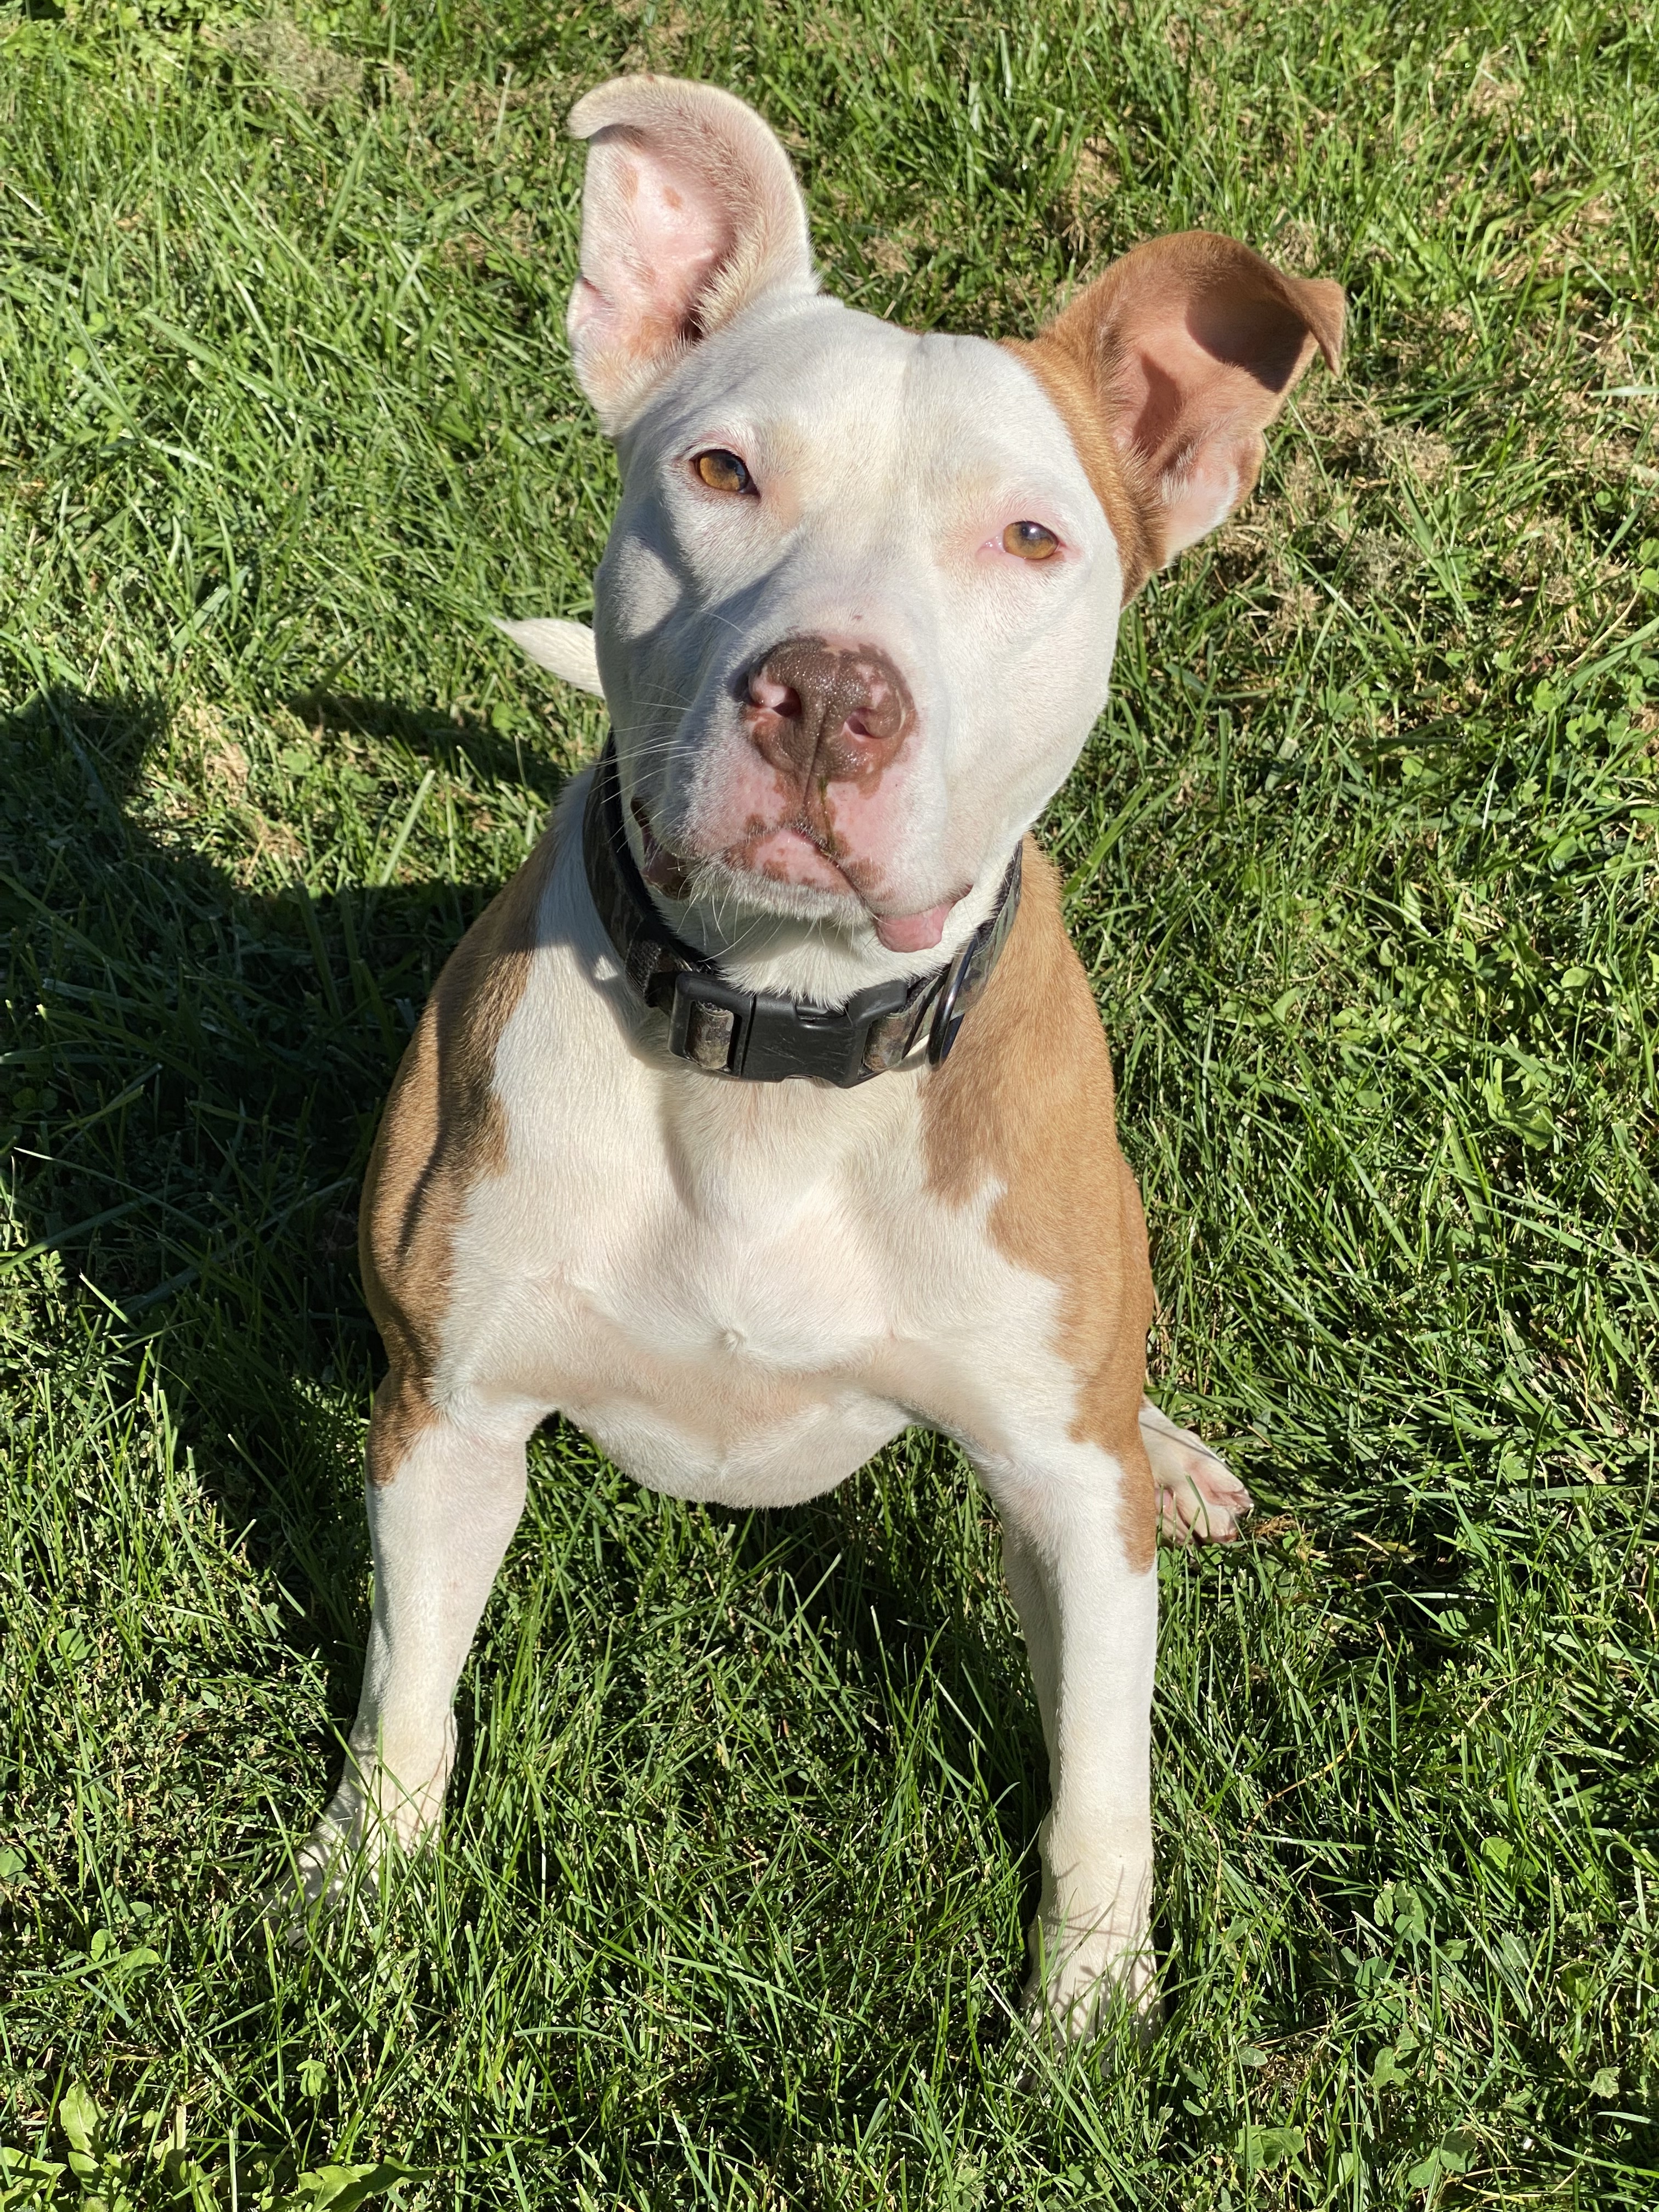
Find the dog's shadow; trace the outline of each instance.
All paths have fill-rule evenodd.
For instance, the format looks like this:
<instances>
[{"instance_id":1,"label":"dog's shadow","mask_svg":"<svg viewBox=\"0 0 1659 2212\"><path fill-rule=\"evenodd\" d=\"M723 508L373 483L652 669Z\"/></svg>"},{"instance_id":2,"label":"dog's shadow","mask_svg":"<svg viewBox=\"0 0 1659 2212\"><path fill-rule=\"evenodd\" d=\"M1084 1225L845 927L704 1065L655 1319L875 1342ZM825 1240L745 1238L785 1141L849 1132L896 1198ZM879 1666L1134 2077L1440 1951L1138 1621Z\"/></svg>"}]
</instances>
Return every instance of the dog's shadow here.
<instances>
[{"instance_id":1,"label":"dog's shadow","mask_svg":"<svg viewBox=\"0 0 1659 2212\"><path fill-rule=\"evenodd\" d=\"M0 912L9 937L9 1031L0 1114L14 1152L15 1218L10 1242L57 1251L68 1284L82 1278L124 1316L118 1329L149 1352L206 1489L306 1611L288 1630L295 1646L324 1653L332 1723L349 1726L362 1667L368 1553L360 1489L361 1431L380 1353L357 1283L354 1220L362 1175L395 1064L437 969L500 883L447 880L315 895L248 890L214 854L211 811L159 816L144 764L169 734L161 703L55 690L0 720ZM954 1680L942 1713L946 1759L960 1771L986 1761L1012 1847L1024 1849L1044 1757L1017 1648L994 1648L971 1620L944 1617L935 1546L868 1498L844 1495L796 1514L763 1516L739 1537L739 1560L784 1547L794 1589L817 1591L814 1623L860 1668L878 1659L896 1696L932 1661ZM463 754L473 780L529 789L550 810L562 773L489 727L385 702L332 695L291 702L319 742L377 737L441 766ZM337 1754L323 1744L310 1783L319 1807ZM838 1554L845 1563L832 1594L821 1593Z\"/></svg>"},{"instance_id":2,"label":"dog's shadow","mask_svg":"<svg viewBox=\"0 0 1659 2212\"><path fill-rule=\"evenodd\" d=\"M0 718L0 912L9 939L9 1010L0 1115L13 1164L13 1248L38 1244L58 1254L65 1279L96 1285L179 1401L199 1472L237 1525L252 1519L284 1575L301 1571L319 1633L343 1686L361 1647L360 1601L366 1553L356 1490L356 1437L343 1438L337 1385L368 1387L376 1351L354 1268L356 1197L380 1105L414 1017L443 958L498 885L450 881L310 896L301 888L254 892L211 854L216 825L140 788L143 767L169 733L166 708L150 696L94 697L59 688ZM373 701L315 698L301 702L314 732L394 735L416 753L465 752L477 777L529 785L550 803L561 779L483 727Z\"/></svg>"}]
</instances>

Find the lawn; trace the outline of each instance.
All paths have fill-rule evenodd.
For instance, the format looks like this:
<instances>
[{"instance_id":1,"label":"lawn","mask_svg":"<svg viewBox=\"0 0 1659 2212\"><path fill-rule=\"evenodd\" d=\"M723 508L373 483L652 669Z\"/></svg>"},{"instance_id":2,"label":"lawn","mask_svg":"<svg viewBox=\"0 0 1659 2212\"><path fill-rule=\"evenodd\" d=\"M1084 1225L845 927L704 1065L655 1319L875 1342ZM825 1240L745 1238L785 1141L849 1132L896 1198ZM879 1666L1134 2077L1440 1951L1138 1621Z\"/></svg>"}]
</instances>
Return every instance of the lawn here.
<instances>
[{"instance_id":1,"label":"lawn","mask_svg":"<svg viewBox=\"0 0 1659 2212\"><path fill-rule=\"evenodd\" d=\"M1258 2208L1653 2204L1659 2197L1659 1764L1655 1009L1659 995L1659 7L1595 0L1215 0L1203 7L1026 0L1004 27L964 0L356 0L274 25L235 3L0 0L0 1121L10 1154L1 1231L0 2204L322 2205L330 2167L406 2160L408 2207ZM638 66L713 77L757 100L799 161L830 285L910 324L1012 335L1136 239L1202 223L1350 289L1346 374L1308 379L1243 515L1147 592L1126 626L1114 702L1045 825L1119 1066L1123 1140L1146 1190L1161 1305L1152 1369L1163 1402L1226 1445L1260 1501L1249 1540L1224 1556L1164 1553L1155 1790L1166 2027L1147 2051L1043 2051L1016 2010L1045 1782L1040 1731L986 1508L951 1448L916 1435L813 1508L743 1519L640 1493L566 1428L538 1439L529 1509L460 1690L461 1756L444 1838L291 1950L259 1900L333 1782L368 1623L359 1463L378 1352L354 1268L355 1195L389 1076L434 974L601 735L599 712L514 659L489 618L584 611L615 480L562 347L582 164L560 120L580 90Z\"/></svg>"}]
</instances>

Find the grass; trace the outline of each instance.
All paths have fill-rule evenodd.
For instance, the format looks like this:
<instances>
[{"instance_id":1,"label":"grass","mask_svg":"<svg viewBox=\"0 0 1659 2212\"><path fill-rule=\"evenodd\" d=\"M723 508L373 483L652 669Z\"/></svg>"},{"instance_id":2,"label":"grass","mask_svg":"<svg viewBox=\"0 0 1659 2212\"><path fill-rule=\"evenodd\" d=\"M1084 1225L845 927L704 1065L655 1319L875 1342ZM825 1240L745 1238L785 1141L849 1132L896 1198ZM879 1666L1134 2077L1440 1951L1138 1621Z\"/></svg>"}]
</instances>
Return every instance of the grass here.
<instances>
[{"instance_id":1,"label":"grass","mask_svg":"<svg viewBox=\"0 0 1659 2212\"><path fill-rule=\"evenodd\" d=\"M1655 1699L1655 732L1659 730L1659 15L1594 0L1028 4L1001 26L957 0L347 3L273 30L239 7L2 0L0 16L0 897L7 937L1 1117L12 1150L0 1273L4 1558L0 1623L0 2203L323 2203L325 2166L410 2160L410 2205L1076 2207L1650 2206L1659 2191L1659 1707ZM558 121L581 88L641 64L712 76L757 98L799 160L830 284L878 313L1003 334L1138 237L1201 222L1351 288L1349 368L1298 395L1255 502L1127 623L1115 701L1047 825L1120 1062L1124 1139L1146 1188L1163 1304L1153 1368L1164 1401L1228 1444L1261 1503L1252 1540L1227 1557L1164 1555L1156 1799L1169 2025L1146 2054L1034 2052L1012 2017L1044 1790L1039 1729L985 1511L949 1449L915 1437L813 1509L742 1520L638 1493L565 1429L539 1439L531 1504L461 1689L462 1758L445 1838L295 1954L272 1944L258 1894L331 1785L368 1618L358 1466L376 1352L351 1260L354 1195L389 1074L431 977L600 732L593 711L513 660L488 617L582 611L614 483L562 348L580 173Z\"/></svg>"}]
</instances>

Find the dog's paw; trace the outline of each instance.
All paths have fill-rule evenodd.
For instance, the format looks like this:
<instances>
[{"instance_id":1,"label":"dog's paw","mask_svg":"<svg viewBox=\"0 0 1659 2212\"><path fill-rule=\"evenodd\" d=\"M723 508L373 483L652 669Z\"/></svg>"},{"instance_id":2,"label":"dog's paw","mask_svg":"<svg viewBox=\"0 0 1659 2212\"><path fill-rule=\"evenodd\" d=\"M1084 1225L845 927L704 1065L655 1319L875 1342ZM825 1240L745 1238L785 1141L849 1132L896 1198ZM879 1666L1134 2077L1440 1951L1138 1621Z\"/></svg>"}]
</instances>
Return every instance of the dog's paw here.
<instances>
[{"instance_id":1,"label":"dog's paw","mask_svg":"<svg viewBox=\"0 0 1659 2212\"><path fill-rule=\"evenodd\" d=\"M302 1948L317 1922L331 1912L344 1895L356 1854L343 1836L325 1819L285 1866L279 1878L266 1890L263 1901L264 1916L277 1936L289 1949Z\"/></svg>"},{"instance_id":2,"label":"dog's paw","mask_svg":"<svg viewBox=\"0 0 1659 2212\"><path fill-rule=\"evenodd\" d=\"M1144 1928L1129 1936L1103 1927L1082 1935L1051 1926L1040 1918L1030 1928L1030 1948L1034 1964L1024 1995L1024 2009L1036 2028L1054 2040L1066 2044L1089 2041L1103 2033L1116 2033L1144 2045L1161 2024L1162 2012L1150 1939Z\"/></svg>"},{"instance_id":3,"label":"dog's paw","mask_svg":"<svg viewBox=\"0 0 1659 2212\"><path fill-rule=\"evenodd\" d=\"M337 1905L362 1874L372 1874L389 1853L411 1854L441 1825L445 1787L453 1755L453 1723L436 1767L419 1791L406 1791L378 1759L353 1756L345 1778L308 1838L294 1856L283 1877L267 1894L266 1909L292 1946L301 1944L319 1914Z\"/></svg>"},{"instance_id":4,"label":"dog's paw","mask_svg":"<svg viewBox=\"0 0 1659 2212\"><path fill-rule=\"evenodd\" d=\"M1190 1431L1179 1427L1149 1401L1143 1400L1139 1415L1140 1432L1152 1469L1157 1487L1160 1527L1167 1540L1183 1546L1194 1540L1226 1543L1237 1540L1243 1519L1254 1509L1250 1495L1222 1459Z\"/></svg>"},{"instance_id":5,"label":"dog's paw","mask_svg":"<svg viewBox=\"0 0 1659 2212\"><path fill-rule=\"evenodd\" d=\"M356 1869L373 1869L383 1844L383 1832L358 1793L342 1788L264 1897L265 1914L290 1948L302 1947L309 1929L320 1916L331 1911L344 1896Z\"/></svg>"}]
</instances>

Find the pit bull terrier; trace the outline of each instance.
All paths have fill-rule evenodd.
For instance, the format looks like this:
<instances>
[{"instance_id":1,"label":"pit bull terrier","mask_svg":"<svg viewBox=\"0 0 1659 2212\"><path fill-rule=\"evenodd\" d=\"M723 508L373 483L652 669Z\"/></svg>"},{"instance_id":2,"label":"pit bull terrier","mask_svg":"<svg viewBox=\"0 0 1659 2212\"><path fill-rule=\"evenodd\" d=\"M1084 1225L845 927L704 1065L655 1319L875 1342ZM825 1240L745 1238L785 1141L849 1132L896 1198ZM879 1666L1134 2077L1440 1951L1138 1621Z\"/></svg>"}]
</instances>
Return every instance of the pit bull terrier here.
<instances>
[{"instance_id":1,"label":"pit bull terrier","mask_svg":"<svg viewBox=\"0 0 1659 2212\"><path fill-rule=\"evenodd\" d=\"M366 1454L375 1590L364 1682L344 1779L301 1858L311 1896L333 1887L349 1853L412 1842L437 1820L453 1754L453 1692L525 1498L526 1438L558 1411L644 1485L734 1508L784 1507L836 1486L910 1424L932 1425L961 1445L999 1514L1006 1576L1027 1645L1051 1771L1029 1997L1066 2035L1089 2033L1109 1995L1142 2021L1152 2012L1150 1722L1156 1638L1155 1534L1230 1540L1251 1501L1219 1459L1143 1396L1152 1286L1140 1199L1116 1141L1109 1054L1049 866L1028 835L1104 707L1121 611L1152 572L1224 520L1255 484L1267 426L1316 352L1337 367L1345 308L1339 287L1288 276L1231 239L1194 231L1139 246L1029 341L912 334L818 292L803 198L780 143L747 105L713 87L640 76L591 92L569 119L589 149L569 336L577 379L618 450L623 493L594 587L595 622L502 624L536 659L605 696L614 735L442 973L395 1079L362 1198L362 1275L387 1358Z\"/></svg>"}]
</instances>

